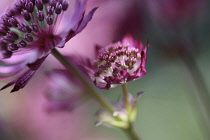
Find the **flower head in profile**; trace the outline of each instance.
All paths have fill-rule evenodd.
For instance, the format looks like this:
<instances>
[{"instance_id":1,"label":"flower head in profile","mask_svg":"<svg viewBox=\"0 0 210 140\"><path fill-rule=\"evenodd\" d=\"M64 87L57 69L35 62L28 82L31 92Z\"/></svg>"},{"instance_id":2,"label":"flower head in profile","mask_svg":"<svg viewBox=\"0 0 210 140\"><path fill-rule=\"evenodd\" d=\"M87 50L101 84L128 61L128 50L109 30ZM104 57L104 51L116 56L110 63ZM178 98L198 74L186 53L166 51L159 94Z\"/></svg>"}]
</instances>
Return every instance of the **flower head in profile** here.
<instances>
[{"instance_id":1,"label":"flower head in profile","mask_svg":"<svg viewBox=\"0 0 210 140\"><path fill-rule=\"evenodd\" d=\"M121 84L141 78L146 74L146 70L145 66L146 62L146 56L149 43L145 48L142 42L134 40L130 35L128 35L123 38L122 42L120 42L114 43L104 47L96 47L96 57L93 63L90 63L86 68L91 79L95 84L98 87L104 89L108 89L113 88L117 85Z\"/></svg>"},{"instance_id":2,"label":"flower head in profile","mask_svg":"<svg viewBox=\"0 0 210 140\"><path fill-rule=\"evenodd\" d=\"M47 101L45 105L45 109L50 113L50 112L63 111L72 111L74 108L83 103L87 94L84 94L86 89L84 85L72 74L68 71L64 69L56 69L52 71L47 73L47 81L48 89L47 87L46 97Z\"/></svg>"},{"instance_id":3,"label":"flower head in profile","mask_svg":"<svg viewBox=\"0 0 210 140\"><path fill-rule=\"evenodd\" d=\"M17 91L25 86L31 78L42 63L50 53L53 48L60 48L64 47L65 43L73 37L84 29L89 21L91 20L93 15L97 8L92 9L86 16L85 11L86 0L75 0L73 8L70 8L69 4L67 0L17 0L11 7L7 9L0 19L0 78L4 77L19 76L18 78L4 86L2 89L4 89L14 84L13 92Z\"/></svg>"}]
</instances>

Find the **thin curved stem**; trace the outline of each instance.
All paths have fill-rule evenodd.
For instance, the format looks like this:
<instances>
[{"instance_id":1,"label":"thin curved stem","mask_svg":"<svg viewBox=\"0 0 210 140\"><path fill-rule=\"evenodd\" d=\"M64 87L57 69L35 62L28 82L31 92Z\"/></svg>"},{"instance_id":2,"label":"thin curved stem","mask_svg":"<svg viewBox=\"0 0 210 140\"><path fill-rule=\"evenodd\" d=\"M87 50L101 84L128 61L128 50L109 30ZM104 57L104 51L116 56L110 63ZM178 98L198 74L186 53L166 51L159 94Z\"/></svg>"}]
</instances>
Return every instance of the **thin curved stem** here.
<instances>
[{"instance_id":1,"label":"thin curved stem","mask_svg":"<svg viewBox=\"0 0 210 140\"><path fill-rule=\"evenodd\" d=\"M130 124L130 127L126 129L124 129L125 132L130 139L131 140L142 140L137 134L135 130L134 129L132 124Z\"/></svg>"},{"instance_id":2,"label":"thin curved stem","mask_svg":"<svg viewBox=\"0 0 210 140\"><path fill-rule=\"evenodd\" d=\"M198 105L200 112L201 110L202 116L200 117L202 117L205 122L204 122L206 126L205 130L207 130L207 133L210 132L210 94L208 88L208 87L205 82L200 70L197 64L195 58L190 54L186 54L188 55L180 55L182 60L183 61L193 80L198 91L199 92L195 92L195 101L196 99L199 106Z\"/></svg>"},{"instance_id":3,"label":"thin curved stem","mask_svg":"<svg viewBox=\"0 0 210 140\"><path fill-rule=\"evenodd\" d=\"M51 52L56 59L61 63L70 71L79 78L84 85L86 85L86 86L89 90L93 97L95 97L95 99L99 102L102 107L103 107L112 114L114 113L114 110L110 103L103 97L102 96L97 90L85 77L76 67L61 54L54 48Z\"/></svg>"},{"instance_id":4,"label":"thin curved stem","mask_svg":"<svg viewBox=\"0 0 210 140\"><path fill-rule=\"evenodd\" d=\"M122 85L123 99L127 113L128 120L127 121L129 122L127 122L129 126L127 127L129 128L124 129L124 130L129 138L132 140L141 140L138 136L133 127L133 123L131 122L130 121L130 112L131 106L129 101L129 97L127 85L128 84L124 83Z\"/></svg>"}]
</instances>

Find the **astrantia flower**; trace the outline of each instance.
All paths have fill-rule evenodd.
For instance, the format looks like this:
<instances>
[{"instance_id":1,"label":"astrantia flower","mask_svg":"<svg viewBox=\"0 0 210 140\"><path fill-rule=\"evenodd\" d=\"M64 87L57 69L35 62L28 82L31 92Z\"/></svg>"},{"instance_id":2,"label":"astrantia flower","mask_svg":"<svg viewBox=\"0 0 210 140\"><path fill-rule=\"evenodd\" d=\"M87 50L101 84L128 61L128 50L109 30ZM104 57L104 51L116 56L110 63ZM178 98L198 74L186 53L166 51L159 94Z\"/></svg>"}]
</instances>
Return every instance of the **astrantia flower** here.
<instances>
[{"instance_id":1,"label":"astrantia flower","mask_svg":"<svg viewBox=\"0 0 210 140\"><path fill-rule=\"evenodd\" d=\"M141 78L146 74L146 70L145 66L146 60L146 56L148 45L144 48L144 45L140 42L135 40L130 36L125 36L122 41L123 42L119 42L112 44L111 44L105 47L96 47L96 58L93 63L89 65L86 69L87 69L90 77L97 87L104 89L109 89L114 87L119 84L121 84Z\"/></svg>"},{"instance_id":2,"label":"astrantia flower","mask_svg":"<svg viewBox=\"0 0 210 140\"><path fill-rule=\"evenodd\" d=\"M72 74L68 72L70 71L59 69L57 69L52 71L47 74L47 81L48 89L46 93L46 96L47 102L45 107L48 112L61 111L72 111L75 107L83 102L87 94L84 94L86 89L85 86Z\"/></svg>"},{"instance_id":3,"label":"astrantia flower","mask_svg":"<svg viewBox=\"0 0 210 140\"><path fill-rule=\"evenodd\" d=\"M11 92L17 91L25 86L29 80L34 74L41 64L46 58L49 54L53 48L57 47L62 48L68 40L83 30L91 19L94 13L97 8L92 9L85 17L85 10L86 0L75 0L74 9L68 8L69 4L67 0L17 0L0 18L0 77L8 77L23 74L13 81L4 86L2 89L4 89L11 85L15 84Z\"/></svg>"}]
</instances>

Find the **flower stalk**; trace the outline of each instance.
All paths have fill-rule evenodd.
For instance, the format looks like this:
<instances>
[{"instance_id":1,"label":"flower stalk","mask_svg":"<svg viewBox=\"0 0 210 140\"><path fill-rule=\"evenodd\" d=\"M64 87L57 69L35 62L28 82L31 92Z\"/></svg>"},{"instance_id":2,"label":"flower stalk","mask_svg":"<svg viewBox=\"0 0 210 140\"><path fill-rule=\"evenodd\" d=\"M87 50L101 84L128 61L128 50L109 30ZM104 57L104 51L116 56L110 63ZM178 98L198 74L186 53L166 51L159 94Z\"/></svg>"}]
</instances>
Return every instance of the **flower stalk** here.
<instances>
[{"instance_id":1,"label":"flower stalk","mask_svg":"<svg viewBox=\"0 0 210 140\"><path fill-rule=\"evenodd\" d=\"M206 134L208 134L208 138L210 135L208 133L210 130L210 93L204 79L198 66L195 59L189 52L187 56L183 55L180 55L181 60L182 60L190 74L196 86L197 90L197 92L195 92L195 99L197 102L199 110L201 110L201 116L204 121L205 131L206 129Z\"/></svg>"},{"instance_id":2,"label":"flower stalk","mask_svg":"<svg viewBox=\"0 0 210 140\"><path fill-rule=\"evenodd\" d=\"M125 83L122 84L123 98L124 102L127 113L129 113L130 107L129 98L128 100L129 96L128 98L128 93L127 84Z\"/></svg>"},{"instance_id":3,"label":"flower stalk","mask_svg":"<svg viewBox=\"0 0 210 140\"><path fill-rule=\"evenodd\" d=\"M129 101L129 95L127 85L128 84L124 83L122 84L123 98L124 104L126 109L127 119L128 127L124 129L124 130L128 136L131 140L141 140L138 136L133 127L133 121L135 120L131 120L131 112L132 110L131 105Z\"/></svg>"},{"instance_id":4,"label":"flower stalk","mask_svg":"<svg viewBox=\"0 0 210 140\"><path fill-rule=\"evenodd\" d=\"M110 103L103 98L93 86L85 77L76 67L61 54L54 48L51 52L56 59L61 63L70 71L76 76L80 79L83 84L86 85L90 92L90 94L92 94L95 99L99 102L102 107L103 107L112 114L114 114L114 110Z\"/></svg>"},{"instance_id":5,"label":"flower stalk","mask_svg":"<svg viewBox=\"0 0 210 140\"><path fill-rule=\"evenodd\" d=\"M130 124L129 128L125 129L124 130L127 135L130 139L131 140L142 140L137 134L135 130L134 129L132 124Z\"/></svg>"}]
</instances>

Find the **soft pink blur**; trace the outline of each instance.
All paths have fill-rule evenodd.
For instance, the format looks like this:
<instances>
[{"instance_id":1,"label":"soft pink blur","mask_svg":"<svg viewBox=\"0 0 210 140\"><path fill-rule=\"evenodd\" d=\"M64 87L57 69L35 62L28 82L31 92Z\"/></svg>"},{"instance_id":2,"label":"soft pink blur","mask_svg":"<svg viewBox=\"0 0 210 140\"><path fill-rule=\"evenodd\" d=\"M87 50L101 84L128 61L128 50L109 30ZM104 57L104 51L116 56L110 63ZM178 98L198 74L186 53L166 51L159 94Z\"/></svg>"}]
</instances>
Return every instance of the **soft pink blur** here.
<instances>
[{"instance_id":1,"label":"soft pink blur","mask_svg":"<svg viewBox=\"0 0 210 140\"><path fill-rule=\"evenodd\" d=\"M95 13L93 18L83 32L79 34L70 41L67 44L65 48L61 50L64 54L73 54L75 55L76 53L81 54L86 56L90 56L93 54L94 50L94 46L97 44L102 45L102 46L107 45L116 40L116 36L123 30L119 30L119 26L120 28L123 21L124 23L125 21L128 17L132 17L131 13L128 11L134 11L130 9L132 9L134 5L135 0L129 0L131 1L123 0L90 0L86 3L88 4L87 11L91 9L91 7L99 6L99 8L96 13ZM125 34L121 34L117 39L121 39ZM128 33L128 29L127 31L124 31L124 33Z\"/></svg>"},{"instance_id":2,"label":"soft pink blur","mask_svg":"<svg viewBox=\"0 0 210 140\"><path fill-rule=\"evenodd\" d=\"M146 3L148 7L147 7L153 19L154 20L159 23L165 25L173 26L178 24L182 24L191 21L192 19L196 19L203 11L206 3L206 0L157 0L145 0Z\"/></svg>"},{"instance_id":3,"label":"soft pink blur","mask_svg":"<svg viewBox=\"0 0 210 140\"><path fill-rule=\"evenodd\" d=\"M46 100L43 95L45 90L46 92L44 71L51 69L57 62L53 57L49 57L42 65L33 78L25 88L18 92L13 94L9 94L9 89L0 92L0 101L1 99L0 106L1 106L0 113L3 117L3 119L8 121L20 137L21 140L27 139L34 140L56 140L58 139L67 140L71 139L76 140L112 140L116 139L111 132L104 132L104 127L95 127L95 119L94 114L96 110L93 110L90 105L99 106L93 102L87 103L70 113L55 113L49 114L45 112L44 107ZM127 12L131 7L134 1L122 0L88 0L87 12L95 6L99 6L99 8L86 28L78 35L70 41L64 48L59 50L64 54L69 54L91 56L93 53L94 44L107 45L112 42L115 37L117 31L119 31L119 27L118 25L128 17ZM10 1L1 2L0 9L2 13L3 10ZM0 83L1 86L5 84Z\"/></svg>"}]
</instances>

